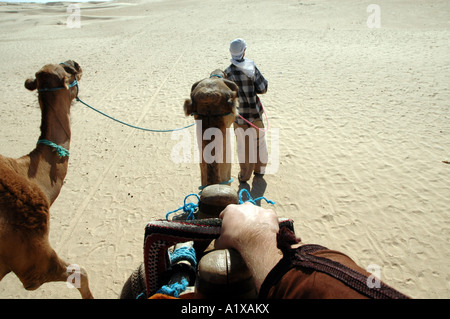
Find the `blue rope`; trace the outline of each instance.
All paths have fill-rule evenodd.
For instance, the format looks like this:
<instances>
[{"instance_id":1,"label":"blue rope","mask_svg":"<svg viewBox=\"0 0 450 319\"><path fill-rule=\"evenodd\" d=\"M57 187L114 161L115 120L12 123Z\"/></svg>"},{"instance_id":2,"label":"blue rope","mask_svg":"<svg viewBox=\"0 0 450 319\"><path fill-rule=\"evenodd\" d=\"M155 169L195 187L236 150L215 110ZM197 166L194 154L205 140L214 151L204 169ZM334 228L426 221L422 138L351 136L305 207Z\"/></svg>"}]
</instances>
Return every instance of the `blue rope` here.
<instances>
[{"instance_id":1,"label":"blue rope","mask_svg":"<svg viewBox=\"0 0 450 319\"><path fill-rule=\"evenodd\" d=\"M64 157L69 156L69 151L63 147L52 142L48 140L44 139L37 141L37 144L43 144L51 147L55 149L60 157Z\"/></svg>"},{"instance_id":2,"label":"blue rope","mask_svg":"<svg viewBox=\"0 0 450 319\"><path fill-rule=\"evenodd\" d=\"M130 127L135 129L152 132L170 132L182 130L190 127L195 125L195 123L188 125L184 127L173 129L160 130L144 128L140 127L124 122L104 113L101 111L91 106L83 101L78 97L75 99L80 102L89 108L108 118L113 120L119 123Z\"/></svg>"},{"instance_id":3,"label":"blue rope","mask_svg":"<svg viewBox=\"0 0 450 319\"><path fill-rule=\"evenodd\" d=\"M191 247L184 246L177 249L170 255L170 260L172 265L182 260L188 261L195 270L197 266L197 261L195 249ZM180 282L176 282L169 285L165 285L160 288L157 292L163 294L171 296L178 298L181 293L185 291L189 283L186 278L182 278Z\"/></svg>"},{"instance_id":4,"label":"blue rope","mask_svg":"<svg viewBox=\"0 0 450 319\"><path fill-rule=\"evenodd\" d=\"M256 201L263 199L268 203L269 203L273 205L276 203L273 201L269 200L266 198L262 196L255 199L253 199L247 189L243 188L239 193L239 204L243 204L245 202L250 202L255 205L256 205ZM243 193L247 193L246 194L248 198L246 201L243 201L242 198Z\"/></svg>"},{"instance_id":5,"label":"blue rope","mask_svg":"<svg viewBox=\"0 0 450 319\"><path fill-rule=\"evenodd\" d=\"M188 285L188 281L184 278L182 278L181 283L177 282L170 285L165 285L160 288L157 292L163 294L171 296L178 298L179 297L181 293L185 291Z\"/></svg>"},{"instance_id":6,"label":"blue rope","mask_svg":"<svg viewBox=\"0 0 450 319\"><path fill-rule=\"evenodd\" d=\"M166 214L166 219L169 220L169 215L174 213L180 210L182 210L186 213L188 213L187 220L194 219L194 213L199 204L200 200L199 196L197 194L193 193L188 195L187 195L184 200L184 205L175 210L171 211ZM197 198L198 202L195 204L191 202L187 203L187 199L191 196L195 196Z\"/></svg>"},{"instance_id":7,"label":"blue rope","mask_svg":"<svg viewBox=\"0 0 450 319\"><path fill-rule=\"evenodd\" d=\"M146 296L146 292L145 291L141 293L136 296L136 299L144 299Z\"/></svg>"},{"instance_id":8,"label":"blue rope","mask_svg":"<svg viewBox=\"0 0 450 319\"><path fill-rule=\"evenodd\" d=\"M192 247L188 247L184 246L177 249L171 254L170 253L170 258L171 264L174 264L182 260L186 260L190 263L192 267L196 268L197 266L197 261L195 249Z\"/></svg>"}]
</instances>

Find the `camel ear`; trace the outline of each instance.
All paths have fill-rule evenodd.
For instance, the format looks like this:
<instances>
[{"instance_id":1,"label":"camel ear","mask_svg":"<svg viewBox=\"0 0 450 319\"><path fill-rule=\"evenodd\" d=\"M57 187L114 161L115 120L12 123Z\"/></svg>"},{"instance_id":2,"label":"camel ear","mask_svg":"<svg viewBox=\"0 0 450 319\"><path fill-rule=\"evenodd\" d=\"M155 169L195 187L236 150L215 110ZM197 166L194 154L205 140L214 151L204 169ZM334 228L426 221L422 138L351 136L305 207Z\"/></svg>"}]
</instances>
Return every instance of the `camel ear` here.
<instances>
[{"instance_id":1,"label":"camel ear","mask_svg":"<svg viewBox=\"0 0 450 319\"><path fill-rule=\"evenodd\" d=\"M237 92L238 92L239 89L236 83L232 81L225 79L223 79L224 82L232 91Z\"/></svg>"},{"instance_id":2,"label":"camel ear","mask_svg":"<svg viewBox=\"0 0 450 319\"><path fill-rule=\"evenodd\" d=\"M195 111L196 113L195 105L193 101L193 92L197 86L201 81L197 81L199 82L194 83L191 88L191 99L186 99L184 105L184 109L186 117L187 116L192 115Z\"/></svg>"},{"instance_id":3,"label":"camel ear","mask_svg":"<svg viewBox=\"0 0 450 319\"><path fill-rule=\"evenodd\" d=\"M70 60L67 61L61 64L67 73L74 75L76 75L76 79L79 80L81 79L82 74L82 70L80 66L77 62Z\"/></svg>"},{"instance_id":4,"label":"camel ear","mask_svg":"<svg viewBox=\"0 0 450 319\"><path fill-rule=\"evenodd\" d=\"M186 99L184 103L184 111L186 116L190 116L191 115L195 112L195 108L194 104L191 99Z\"/></svg>"},{"instance_id":5,"label":"camel ear","mask_svg":"<svg viewBox=\"0 0 450 319\"><path fill-rule=\"evenodd\" d=\"M27 89L31 91L35 90L37 87L36 79L27 79L24 84Z\"/></svg>"},{"instance_id":6,"label":"camel ear","mask_svg":"<svg viewBox=\"0 0 450 319\"><path fill-rule=\"evenodd\" d=\"M195 89L197 86L201 81L197 81L199 82L194 83L191 88L191 96L192 98L192 93Z\"/></svg>"},{"instance_id":7,"label":"camel ear","mask_svg":"<svg viewBox=\"0 0 450 319\"><path fill-rule=\"evenodd\" d=\"M77 71L77 73L81 78L82 70L80 66L77 62L73 61L75 70Z\"/></svg>"}]
</instances>

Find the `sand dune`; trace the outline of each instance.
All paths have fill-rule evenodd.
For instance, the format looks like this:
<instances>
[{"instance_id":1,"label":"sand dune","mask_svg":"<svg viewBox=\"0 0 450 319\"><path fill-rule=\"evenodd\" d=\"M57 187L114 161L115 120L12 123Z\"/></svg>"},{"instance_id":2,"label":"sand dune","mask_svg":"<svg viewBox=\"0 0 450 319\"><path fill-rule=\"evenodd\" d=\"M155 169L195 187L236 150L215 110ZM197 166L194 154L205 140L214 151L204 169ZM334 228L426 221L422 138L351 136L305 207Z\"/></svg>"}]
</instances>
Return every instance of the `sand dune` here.
<instances>
[{"instance_id":1,"label":"sand dune","mask_svg":"<svg viewBox=\"0 0 450 319\"><path fill-rule=\"evenodd\" d=\"M276 202L274 208L280 216L294 219L296 232L305 243L315 243L345 252L365 268L374 263L380 266L382 280L413 298L450 298L450 217L450 155L449 58L450 46L449 1L376 1L381 9L381 28L369 28L367 7L371 2L345 0L341 1L217 1L181 0L80 3L80 28L69 28L67 3L43 4L0 4L0 153L17 158L33 149L39 135L40 115L36 94L24 89L23 82L43 65L73 59L81 65L84 72L79 95L84 101L121 120L152 129L176 128L191 124L193 119L184 117L182 107L193 83L208 76L211 71L229 65L228 43L235 37L244 37L249 45L247 56L254 60L269 82L269 91L261 99L268 113L270 125L268 140L273 172L264 177L265 183L249 184L250 189ZM191 139L191 150L184 161L174 163L171 154L181 135L138 131L114 122L75 102L71 110L72 124L71 158L65 185L51 212L50 241L63 259L84 265L88 273L95 298L117 298L126 279L142 260L144 227L148 220L164 218L165 213L181 206L185 196L196 191L200 183L200 169L194 158L195 128L184 131ZM16 276L9 273L0 284L0 298L79 298L78 290L66 288L65 283L49 283L32 292L25 291ZM238 166L236 157L232 175L237 180ZM232 185L237 190L239 186L236 180Z\"/></svg>"}]
</instances>

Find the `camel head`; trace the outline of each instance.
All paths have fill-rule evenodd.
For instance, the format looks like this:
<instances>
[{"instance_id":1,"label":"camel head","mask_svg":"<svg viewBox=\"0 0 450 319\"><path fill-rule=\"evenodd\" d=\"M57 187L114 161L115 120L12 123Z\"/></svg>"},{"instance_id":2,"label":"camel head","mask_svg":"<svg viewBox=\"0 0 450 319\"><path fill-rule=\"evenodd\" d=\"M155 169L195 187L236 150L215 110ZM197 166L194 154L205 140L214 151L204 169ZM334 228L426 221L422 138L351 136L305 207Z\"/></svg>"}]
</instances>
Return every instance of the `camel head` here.
<instances>
[{"instance_id":1,"label":"camel head","mask_svg":"<svg viewBox=\"0 0 450 319\"><path fill-rule=\"evenodd\" d=\"M238 87L234 82L227 80L222 70L214 70L209 78L199 81L194 84L191 89L191 98L185 100L184 109L186 116L193 115L197 118L221 116L231 114L235 116L237 115L239 103L238 92Z\"/></svg>"},{"instance_id":2,"label":"camel head","mask_svg":"<svg viewBox=\"0 0 450 319\"><path fill-rule=\"evenodd\" d=\"M59 171L61 174L67 170L67 163L68 149L71 135L70 128L70 110L72 101L78 96L78 81L81 79L82 71L81 67L75 62L70 60L63 63L57 64L47 64L35 73L35 79L26 79L25 86L29 91L38 90L38 99L42 115L41 120L41 134L37 143L49 143L57 144L62 150L58 151L58 155L64 158L63 162L65 166L64 169ZM51 178L56 178L53 174Z\"/></svg>"},{"instance_id":3,"label":"camel head","mask_svg":"<svg viewBox=\"0 0 450 319\"><path fill-rule=\"evenodd\" d=\"M41 68L35 75L35 79L27 79L25 82L25 86L28 90L32 91L36 89L40 92L53 92L65 90L68 90L70 94L70 100L74 99L77 95L78 89L76 84L81 78L82 74L82 70L77 62L69 60L63 63L57 64L48 64Z\"/></svg>"}]
</instances>

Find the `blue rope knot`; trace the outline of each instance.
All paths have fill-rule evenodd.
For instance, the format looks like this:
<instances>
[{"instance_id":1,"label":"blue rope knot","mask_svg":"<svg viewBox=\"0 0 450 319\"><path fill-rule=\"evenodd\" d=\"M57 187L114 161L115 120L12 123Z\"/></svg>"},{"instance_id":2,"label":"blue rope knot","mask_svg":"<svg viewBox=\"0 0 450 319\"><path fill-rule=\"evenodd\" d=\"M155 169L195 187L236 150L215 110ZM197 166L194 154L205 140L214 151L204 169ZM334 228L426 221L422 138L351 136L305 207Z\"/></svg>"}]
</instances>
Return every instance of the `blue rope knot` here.
<instances>
[{"instance_id":1,"label":"blue rope knot","mask_svg":"<svg viewBox=\"0 0 450 319\"><path fill-rule=\"evenodd\" d=\"M245 202L250 202L255 205L256 205L256 201L263 199L268 203L273 205L276 203L273 201L269 200L263 196L259 197L255 199L252 198L248 190L244 188L239 192L239 204L243 204ZM243 193L246 193L248 199L245 201L242 200L242 197Z\"/></svg>"},{"instance_id":2,"label":"blue rope knot","mask_svg":"<svg viewBox=\"0 0 450 319\"><path fill-rule=\"evenodd\" d=\"M158 293L178 298L179 297L181 293L185 291L188 285L188 281L184 278L183 279L182 277L181 282L177 282L170 285L165 285L160 288L157 292Z\"/></svg>"},{"instance_id":3,"label":"blue rope knot","mask_svg":"<svg viewBox=\"0 0 450 319\"><path fill-rule=\"evenodd\" d=\"M37 141L37 144L43 144L51 147L55 149L58 154L58 156L63 157L67 157L70 155L68 150L63 147L52 142L48 140L44 139Z\"/></svg>"},{"instance_id":4,"label":"blue rope knot","mask_svg":"<svg viewBox=\"0 0 450 319\"><path fill-rule=\"evenodd\" d=\"M195 211L199 205L200 199L198 195L194 193L187 195L184 200L184 205L175 210L171 211L166 214L166 219L169 220L169 215L174 213L182 209L184 212L188 214L187 219L188 220L194 219L194 215ZM187 200L190 196L194 196L198 199L197 203L187 202Z\"/></svg>"}]
</instances>

